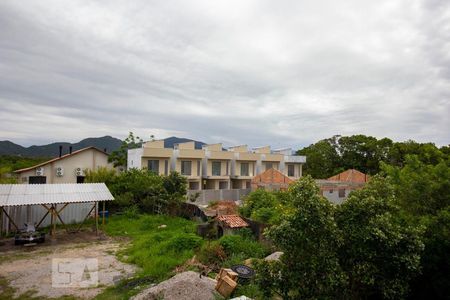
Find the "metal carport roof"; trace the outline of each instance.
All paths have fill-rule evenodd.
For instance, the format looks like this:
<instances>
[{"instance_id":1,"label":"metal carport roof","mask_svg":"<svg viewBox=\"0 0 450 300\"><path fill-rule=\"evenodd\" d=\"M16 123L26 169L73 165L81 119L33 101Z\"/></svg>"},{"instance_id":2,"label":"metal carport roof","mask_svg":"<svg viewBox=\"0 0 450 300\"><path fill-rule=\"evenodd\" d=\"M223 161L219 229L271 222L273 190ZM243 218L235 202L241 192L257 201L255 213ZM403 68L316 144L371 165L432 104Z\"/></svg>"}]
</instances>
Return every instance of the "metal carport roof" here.
<instances>
[{"instance_id":1,"label":"metal carport roof","mask_svg":"<svg viewBox=\"0 0 450 300\"><path fill-rule=\"evenodd\" d=\"M31 205L54 204L107 201L114 200L114 198L104 183L85 183L83 184L0 184L0 207Z\"/></svg>"}]
</instances>

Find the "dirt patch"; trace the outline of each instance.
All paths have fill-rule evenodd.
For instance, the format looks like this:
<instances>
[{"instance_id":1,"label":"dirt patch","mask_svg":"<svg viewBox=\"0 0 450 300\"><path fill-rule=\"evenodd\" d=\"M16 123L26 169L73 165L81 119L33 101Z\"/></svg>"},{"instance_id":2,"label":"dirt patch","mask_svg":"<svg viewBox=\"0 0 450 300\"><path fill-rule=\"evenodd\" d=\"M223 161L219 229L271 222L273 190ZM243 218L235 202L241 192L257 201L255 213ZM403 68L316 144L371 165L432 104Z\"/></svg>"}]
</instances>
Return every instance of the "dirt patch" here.
<instances>
[{"instance_id":1,"label":"dirt patch","mask_svg":"<svg viewBox=\"0 0 450 300\"><path fill-rule=\"evenodd\" d=\"M131 299L136 300L154 300L158 299L173 300L211 300L215 299L215 289L216 281L207 277L200 277L200 274L192 271L188 271L176 275L173 277L155 286L145 290Z\"/></svg>"},{"instance_id":2,"label":"dirt patch","mask_svg":"<svg viewBox=\"0 0 450 300\"><path fill-rule=\"evenodd\" d=\"M15 291L15 297L31 291L35 292L34 296L41 296L51 298L55 298L67 295L71 295L78 298L91 299L103 291L108 286L113 285L116 281L130 276L136 271L135 267L121 262L116 258L115 254L121 247L119 242L104 237L100 238L94 234L88 234L89 236L73 235L66 239L61 236L55 242L48 241L44 244L30 248L20 247L16 247L12 250L0 249L2 259L0 262L0 278L3 277ZM55 258L93 258L98 259L98 287L82 288L52 287L52 260Z\"/></svg>"},{"instance_id":3,"label":"dirt patch","mask_svg":"<svg viewBox=\"0 0 450 300\"><path fill-rule=\"evenodd\" d=\"M204 209L206 215L211 216L229 215L233 214L237 214L238 210L238 207L234 201L219 201Z\"/></svg>"}]
</instances>

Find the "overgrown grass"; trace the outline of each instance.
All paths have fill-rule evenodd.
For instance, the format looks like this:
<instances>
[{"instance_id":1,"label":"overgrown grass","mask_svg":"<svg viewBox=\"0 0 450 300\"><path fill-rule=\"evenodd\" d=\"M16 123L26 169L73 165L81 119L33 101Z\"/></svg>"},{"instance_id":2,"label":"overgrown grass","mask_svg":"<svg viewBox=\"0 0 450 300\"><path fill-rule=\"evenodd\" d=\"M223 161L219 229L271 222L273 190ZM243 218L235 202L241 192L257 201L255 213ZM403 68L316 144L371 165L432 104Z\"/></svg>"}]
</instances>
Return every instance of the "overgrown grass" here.
<instances>
[{"instance_id":1,"label":"overgrown grass","mask_svg":"<svg viewBox=\"0 0 450 300\"><path fill-rule=\"evenodd\" d=\"M129 245L119 253L119 257L126 262L135 264L141 268L138 274L139 277L149 276L155 279L155 281L160 281L170 277L175 267L181 265L195 254L195 250L201 246L203 242L202 238L195 234L196 224L197 223L176 217L153 215L125 214L121 216L115 216L111 218L105 228L106 233L111 236L117 236L128 237L131 239ZM162 228L161 225L167 225Z\"/></svg>"},{"instance_id":2,"label":"overgrown grass","mask_svg":"<svg viewBox=\"0 0 450 300\"><path fill-rule=\"evenodd\" d=\"M202 238L196 235L196 223L180 218L167 216L141 215L131 209L122 215L111 217L104 229L109 236L129 238L128 246L117 254L123 261L137 265L141 269L133 280L150 279L155 283L166 279L173 275L173 270L197 254L201 262L210 266L217 270L221 267L229 267L234 264L239 264L248 258L262 258L268 253L268 249L249 236L245 235L225 236L218 240L205 243ZM100 300L127 299L132 295L136 294L146 283L134 286L133 282L124 281L117 286L108 288L95 299Z\"/></svg>"}]
</instances>

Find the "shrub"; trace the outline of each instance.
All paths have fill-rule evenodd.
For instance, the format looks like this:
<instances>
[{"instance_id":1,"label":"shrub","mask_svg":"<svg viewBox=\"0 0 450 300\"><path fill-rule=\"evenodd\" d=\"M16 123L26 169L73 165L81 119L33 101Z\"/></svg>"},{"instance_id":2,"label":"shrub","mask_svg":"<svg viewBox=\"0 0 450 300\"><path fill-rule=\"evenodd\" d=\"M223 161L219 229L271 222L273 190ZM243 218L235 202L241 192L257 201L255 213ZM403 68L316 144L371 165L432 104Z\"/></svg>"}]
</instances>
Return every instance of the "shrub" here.
<instances>
[{"instance_id":1,"label":"shrub","mask_svg":"<svg viewBox=\"0 0 450 300\"><path fill-rule=\"evenodd\" d=\"M201 244L202 238L194 234L177 234L170 239L168 244L167 247L168 249L176 251L182 251L186 249L193 249L198 248Z\"/></svg>"},{"instance_id":2,"label":"shrub","mask_svg":"<svg viewBox=\"0 0 450 300\"><path fill-rule=\"evenodd\" d=\"M283 209L286 209L289 205L289 195L285 192L272 192L260 189L255 191L251 193L245 198L243 207L239 209L240 214L253 220L267 224L275 224L279 223L279 216L283 213Z\"/></svg>"},{"instance_id":3,"label":"shrub","mask_svg":"<svg viewBox=\"0 0 450 300\"><path fill-rule=\"evenodd\" d=\"M255 258L260 258L264 256L266 252L263 246L257 242L253 240L247 239L239 235L226 235L219 239L219 243L223 248L228 257L229 256L238 254L242 254L246 256L246 258L254 257Z\"/></svg>"},{"instance_id":4,"label":"shrub","mask_svg":"<svg viewBox=\"0 0 450 300\"><path fill-rule=\"evenodd\" d=\"M212 266L215 265L219 267L223 262L226 258L227 256L223 248L218 242L218 241L208 243L204 244L203 245L197 255L198 260L203 264Z\"/></svg>"}]
</instances>

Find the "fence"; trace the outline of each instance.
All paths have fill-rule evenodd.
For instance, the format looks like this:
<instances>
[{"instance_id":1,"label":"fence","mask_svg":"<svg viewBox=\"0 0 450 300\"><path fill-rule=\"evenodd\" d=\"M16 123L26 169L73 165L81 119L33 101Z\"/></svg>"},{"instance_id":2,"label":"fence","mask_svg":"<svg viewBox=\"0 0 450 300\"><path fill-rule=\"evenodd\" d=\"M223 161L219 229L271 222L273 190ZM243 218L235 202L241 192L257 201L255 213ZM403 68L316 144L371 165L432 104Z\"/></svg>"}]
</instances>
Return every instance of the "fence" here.
<instances>
[{"instance_id":1,"label":"fence","mask_svg":"<svg viewBox=\"0 0 450 300\"><path fill-rule=\"evenodd\" d=\"M213 201L235 201L240 200L250 193L252 189L222 189L218 190L189 190L187 194L189 198L198 193L198 196L194 204L199 205L207 205Z\"/></svg>"}]
</instances>

